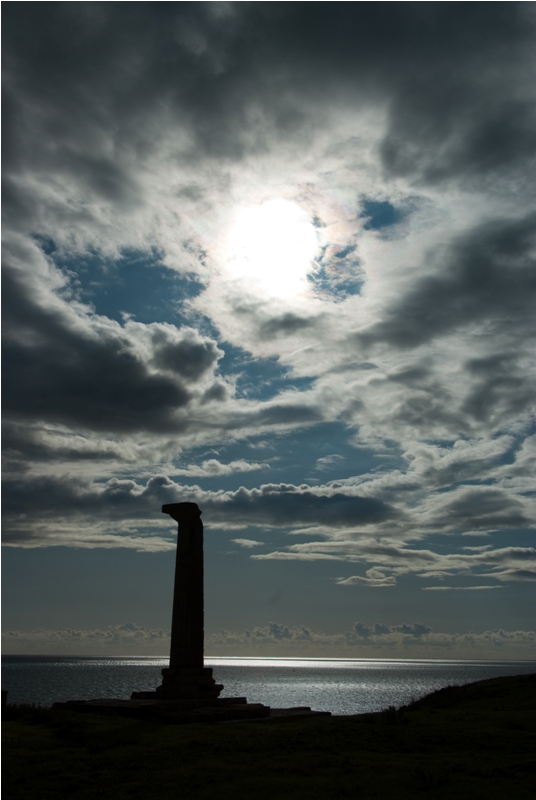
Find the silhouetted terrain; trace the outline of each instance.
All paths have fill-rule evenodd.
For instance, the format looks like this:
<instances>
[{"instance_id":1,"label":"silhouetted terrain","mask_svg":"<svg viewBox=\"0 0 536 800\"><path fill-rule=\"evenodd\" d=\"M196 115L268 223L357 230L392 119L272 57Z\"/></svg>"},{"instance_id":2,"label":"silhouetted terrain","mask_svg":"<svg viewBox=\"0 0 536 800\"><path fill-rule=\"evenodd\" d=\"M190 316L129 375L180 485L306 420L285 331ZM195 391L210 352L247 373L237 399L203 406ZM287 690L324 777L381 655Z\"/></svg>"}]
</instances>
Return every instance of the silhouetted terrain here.
<instances>
[{"instance_id":1,"label":"silhouetted terrain","mask_svg":"<svg viewBox=\"0 0 536 800\"><path fill-rule=\"evenodd\" d=\"M401 709L349 717L336 717L287 722L275 721L202 725L166 725L114 717L103 717L19 706L7 706L3 728L4 748L4 796L13 800L52 798L153 798L194 800L230 798L365 798L464 797L473 799L533 798L536 778L536 674L495 679L442 690Z\"/></svg>"}]
</instances>

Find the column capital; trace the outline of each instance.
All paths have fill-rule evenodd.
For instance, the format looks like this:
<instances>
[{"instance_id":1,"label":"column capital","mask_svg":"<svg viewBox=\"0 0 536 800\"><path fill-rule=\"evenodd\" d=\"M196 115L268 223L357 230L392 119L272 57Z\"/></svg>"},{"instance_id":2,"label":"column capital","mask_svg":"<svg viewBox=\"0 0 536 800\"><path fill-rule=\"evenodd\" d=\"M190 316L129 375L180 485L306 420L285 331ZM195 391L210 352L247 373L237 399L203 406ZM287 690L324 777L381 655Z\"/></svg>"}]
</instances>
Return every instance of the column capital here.
<instances>
[{"instance_id":1,"label":"column capital","mask_svg":"<svg viewBox=\"0 0 536 800\"><path fill-rule=\"evenodd\" d=\"M162 513L170 515L173 519L179 523L199 519L202 513L196 503L189 502L167 504L162 506Z\"/></svg>"}]
</instances>

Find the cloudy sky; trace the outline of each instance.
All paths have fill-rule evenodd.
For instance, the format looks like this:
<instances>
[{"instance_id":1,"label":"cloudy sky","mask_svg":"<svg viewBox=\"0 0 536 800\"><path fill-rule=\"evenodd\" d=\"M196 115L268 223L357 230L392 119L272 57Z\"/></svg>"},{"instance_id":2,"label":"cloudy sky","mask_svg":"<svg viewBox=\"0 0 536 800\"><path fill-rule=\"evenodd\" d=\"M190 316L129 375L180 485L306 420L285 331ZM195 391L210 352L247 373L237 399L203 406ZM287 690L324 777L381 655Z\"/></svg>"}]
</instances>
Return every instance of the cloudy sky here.
<instances>
[{"instance_id":1,"label":"cloudy sky","mask_svg":"<svg viewBox=\"0 0 536 800\"><path fill-rule=\"evenodd\" d=\"M41 3L3 4L4 423L3 564L5 652L168 653L176 531L161 504L192 500L202 508L205 529L207 654L396 657L535 658L535 294L535 3Z\"/></svg>"}]
</instances>

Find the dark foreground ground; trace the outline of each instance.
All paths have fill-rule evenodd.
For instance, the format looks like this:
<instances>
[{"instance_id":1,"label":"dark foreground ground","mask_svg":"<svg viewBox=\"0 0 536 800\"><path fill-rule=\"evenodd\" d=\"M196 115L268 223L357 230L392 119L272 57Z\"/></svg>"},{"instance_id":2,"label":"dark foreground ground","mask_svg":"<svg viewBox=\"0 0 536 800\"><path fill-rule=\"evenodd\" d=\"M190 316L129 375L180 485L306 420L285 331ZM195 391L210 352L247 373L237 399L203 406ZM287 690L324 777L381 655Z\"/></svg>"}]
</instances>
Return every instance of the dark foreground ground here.
<instances>
[{"instance_id":1,"label":"dark foreground ground","mask_svg":"<svg viewBox=\"0 0 536 800\"><path fill-rule=\"evenodd\" d=\"M61 711L8 706L3 725L3 795L6 800L34 800L64 798L209 800L283 798L315 800L326 798L467 798L483 800L536 797L536 675L495 679L443 690L402 709L349 717L322 717L305 720L185 725L174 725Z\"/></svg>"}]
</instances>

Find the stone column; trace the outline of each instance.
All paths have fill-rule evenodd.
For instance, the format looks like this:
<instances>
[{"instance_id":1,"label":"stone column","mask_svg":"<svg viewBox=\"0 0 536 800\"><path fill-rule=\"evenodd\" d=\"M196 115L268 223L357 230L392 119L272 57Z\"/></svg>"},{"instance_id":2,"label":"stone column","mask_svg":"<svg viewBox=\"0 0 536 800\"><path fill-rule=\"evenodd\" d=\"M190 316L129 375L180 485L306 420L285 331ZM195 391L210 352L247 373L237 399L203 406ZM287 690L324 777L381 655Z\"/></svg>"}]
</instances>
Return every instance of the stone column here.
<instances>
[{"instance_id":1,"label":"stone column","mask_svg":"<svg viewBox=\"0 0 536 800\"><path fill-rule=\"evenodd\" d=\"M202 668L204 648L204 598L203 525L201 519L201 512L196 503L185 503L168 504L162 507L162 512L170 515L178 524L178 530L171 635L170 668Z\"/></svg>"},{"instance_id":2,"label":"stone column","mask_svg":"<svg viewBox=\"0 0 536 800\"><path fill-rule=\"evenodd\" d=\"M203 525L200 517L201 513L196 503L185 502L164 505L161 510L178 522L178 533L172 618L170 662L169 668L162 670L163 683L156 691L157 695L165 698L186 699L210 699L218 696L223 686L215 683L212 677L212 669L204 667L204 592L203 569Z\"/></svg>"}]
</instances>

